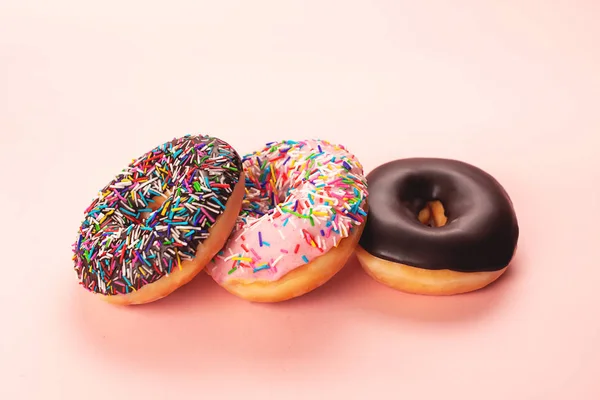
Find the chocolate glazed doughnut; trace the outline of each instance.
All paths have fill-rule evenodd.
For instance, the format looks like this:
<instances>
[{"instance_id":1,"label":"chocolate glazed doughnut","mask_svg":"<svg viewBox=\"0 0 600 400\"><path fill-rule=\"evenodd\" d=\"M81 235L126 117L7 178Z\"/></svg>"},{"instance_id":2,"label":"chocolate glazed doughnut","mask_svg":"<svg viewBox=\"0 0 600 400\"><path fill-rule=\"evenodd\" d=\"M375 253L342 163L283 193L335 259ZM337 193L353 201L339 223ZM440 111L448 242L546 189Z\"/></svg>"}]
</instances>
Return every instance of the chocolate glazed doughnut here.
<instances>
[{"instance_id":1,"label":"chocolate glazed doughnut","mask_svg":"<svg viewBox=\"0 0 600 400\"><path fill-rule=\"evenodd\" d=\"M460 161L435 158L412 158L393 161L380 166L371 172L367 177L370 196L368 218L357 249L357 256L365 271L377 281L402 291L421 294L444 295L463 293L483 288L497 279L504 273L514 255L519 235L518 223L511 199L497 180L481 169Z\"/></svg>"}]
</instances>

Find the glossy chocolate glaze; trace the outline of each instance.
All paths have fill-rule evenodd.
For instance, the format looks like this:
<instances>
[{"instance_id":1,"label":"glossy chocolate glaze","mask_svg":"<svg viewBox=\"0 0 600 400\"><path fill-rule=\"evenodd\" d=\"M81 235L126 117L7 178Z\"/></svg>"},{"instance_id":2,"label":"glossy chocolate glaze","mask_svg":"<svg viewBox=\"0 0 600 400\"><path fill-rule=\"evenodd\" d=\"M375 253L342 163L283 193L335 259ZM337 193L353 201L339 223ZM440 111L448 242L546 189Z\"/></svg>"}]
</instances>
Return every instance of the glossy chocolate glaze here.
<instances>
[{"instance_id":1,"label":"glossy chocolate glaze","mask_svg":"<svg viewBox=\"0 0 600 400\"><path fill-rule=\"evenodd\" d=\"M511 200L505 190L492 176L478 168L460 161L434 158L410 158L390 162L380 166L367 175L369 195L369 209L367 221L360 242L362 248L376 257L394 262L430 270L446 269L463 272L496 271L506 267L512 258L517 244L519 233L518 223ZM422 224L416 216L427 202L438 199L444 206L448 222L443 227L432 227Z\"/></svg>"}]
</instances>

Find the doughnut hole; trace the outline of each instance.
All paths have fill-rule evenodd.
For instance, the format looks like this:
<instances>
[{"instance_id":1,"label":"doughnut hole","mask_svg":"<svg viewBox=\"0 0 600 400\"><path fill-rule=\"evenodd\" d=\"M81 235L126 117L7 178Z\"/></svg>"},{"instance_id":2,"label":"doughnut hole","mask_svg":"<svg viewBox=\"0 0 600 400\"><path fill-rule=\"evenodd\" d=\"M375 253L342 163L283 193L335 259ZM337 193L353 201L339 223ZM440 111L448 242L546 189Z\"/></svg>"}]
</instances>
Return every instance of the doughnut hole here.
<instances>
[{"instance_id":1,"label":"doughnut hole","mask_svg":"<svg viewBox=\"0 0 600 400\"><path fill-rule=\"evenodd\" d=\"M419 212L417 217L420 222L425 225L432 227L441 227L446 225L448 219L445 213L444 205L438 199L433 201L429 201Z\"/></svg>"},{"instance_id":2,"label":"doughnut hole","mask_svg":"<svg viewBox=\"0 0 600 400\"><path fill-rule=\"evenodd\" d=\"M167 192L164 197L162 196L155 196L150 198L150 201L148 201L148 207L146 207L152 210L153 211L145 211L140 213L142 223L143 222L145 222L149 217L151 213L159 209L165 202L167 198L171 196L171 192Z\"/></svg>"}]
</instances>

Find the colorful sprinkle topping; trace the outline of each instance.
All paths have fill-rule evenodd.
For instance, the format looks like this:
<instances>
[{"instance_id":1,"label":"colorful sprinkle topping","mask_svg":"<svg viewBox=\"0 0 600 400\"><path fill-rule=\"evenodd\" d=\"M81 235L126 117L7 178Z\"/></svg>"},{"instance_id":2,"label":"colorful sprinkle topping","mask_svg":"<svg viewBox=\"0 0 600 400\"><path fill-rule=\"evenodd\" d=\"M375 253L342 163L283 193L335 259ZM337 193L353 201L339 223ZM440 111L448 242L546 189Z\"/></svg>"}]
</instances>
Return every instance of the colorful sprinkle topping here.
<instances>
[{"instance_id":1,"label":"colorful sprinkle topping","mask_svg":"<svg viewBox=\"0 0 600 400\"><path fill-rule=\"evenodd\" d=\"M361 165L356 158L343 147L321 140L287 141L269 143L264 149L243 157L243 168L246 175L246 195L237 225L228 243L208 267L210 274L219 282L237 278L276 280L291 270L301 266L334 247L352 231L353 227L362 224L367 213L363 210L367 196L366 183Z\"/></svg>"},{"instance_id":2,"label":"colorful sprinkle topping","mask_svg":"<svg viewBox=\"0 0 600 400\"><path fill-rule=\"evenodd\" d=\"M169 274L176 268L181 270L183 262L193 259L198 245L209 236L208 230L223 212L227 201L239 179L242 168L240 157L230 145L214 137L188 135L161 145L134 161L100 192L98 196L87 209L73 250L75 267L80 282L87 290L106 295L126 294Z\"/></svg>"}]
</instances>

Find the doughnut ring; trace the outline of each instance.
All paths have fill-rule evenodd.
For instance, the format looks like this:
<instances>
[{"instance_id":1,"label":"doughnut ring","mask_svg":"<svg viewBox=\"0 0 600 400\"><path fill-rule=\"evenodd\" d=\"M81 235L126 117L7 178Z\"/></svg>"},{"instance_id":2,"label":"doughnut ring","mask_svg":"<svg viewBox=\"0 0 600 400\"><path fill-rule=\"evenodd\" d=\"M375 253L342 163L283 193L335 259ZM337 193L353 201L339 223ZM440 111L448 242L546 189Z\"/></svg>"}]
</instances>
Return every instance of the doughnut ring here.
<instances>
[{"instance_id":1,"label":"doughnut ring","mask_svg":"<svg viewBox=\"0 0 600 400\"><path fill-rule=\"evenodd\" d=\"M369 216L357 250L358 259L365 271L377 281L399 290L411 293L437 295L449 295L473 291L485 287L500 277L506 270L515 253L519 235L519 227L511 199L497 180L481 169L460 161L431 158L411 158L389 162L378 167L367 176L369 184Z\"/></svg>"},{"instance_id":2,"label":"doughnut ring","mask_svg":"<svg viewBox=\"0 0 600 400\"><path fill-rule=\"evenodd\" d=\"M187 135L157 147L135 160L100 191L99 195L86 210L77 241L73 246L75 270L81 285L90 292L99 294L110 303L126 305L147 303L164 297L191 280L214 256L227 240L240 210L244 191L244 180L240 157L232 147L217 137Z\"/></svg>"},{"instance_id":3,"label":"doughnut ring","mask_svg":"<svg viewBox=\"0 0 600 400\"><path fill-rule=\"evenodd\" d=\"M366 218L367 190L362 166L356 158L343 147L320 140L292 141L272 142L262 149L244 157L243 168L246 178L246 195L238 222L227 244L208 266L206 270L217 283L236 296L255 302L278 302L300 296L324 284L342 268L354 250L363 229Z\"/></svg>"}]
</instances>

